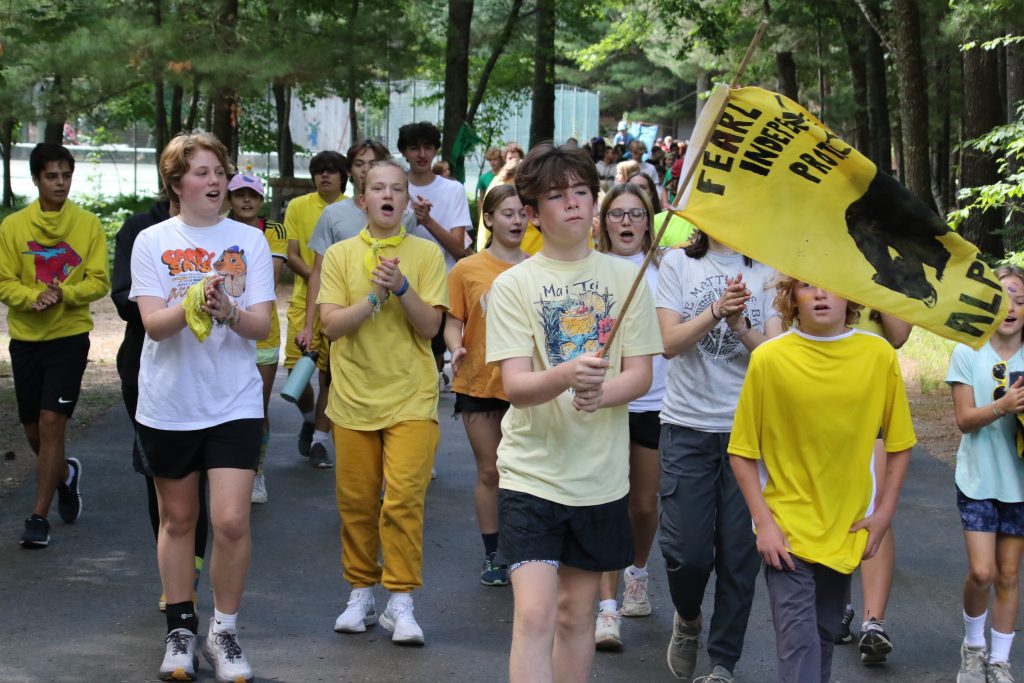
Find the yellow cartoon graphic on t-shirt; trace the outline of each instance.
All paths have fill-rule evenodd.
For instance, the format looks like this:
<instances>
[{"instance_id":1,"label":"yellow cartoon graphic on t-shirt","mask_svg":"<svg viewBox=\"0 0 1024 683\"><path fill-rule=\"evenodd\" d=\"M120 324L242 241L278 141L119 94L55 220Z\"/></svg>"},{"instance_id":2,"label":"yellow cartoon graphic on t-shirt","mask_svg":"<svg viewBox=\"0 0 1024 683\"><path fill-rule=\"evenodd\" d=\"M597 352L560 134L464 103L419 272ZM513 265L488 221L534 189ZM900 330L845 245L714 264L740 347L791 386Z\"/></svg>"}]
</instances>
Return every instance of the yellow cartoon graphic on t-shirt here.
<instances>
[{"instance_id":1,"label":"yellow cartoon graphic on t-shirt","mask_svg":"<svg viewBox=\"0 0 1024 683\"><path fill-rule=\"evenodd\" d=\"M615 323L611 313L614 302L607 288L600 294L596 281L588 281L562 287L551 285L544 287L542 297L554 297L541 299L539 312L545 335L546 352L552 367L584 353L600 351Z\"/></svg>"}]
</instances>

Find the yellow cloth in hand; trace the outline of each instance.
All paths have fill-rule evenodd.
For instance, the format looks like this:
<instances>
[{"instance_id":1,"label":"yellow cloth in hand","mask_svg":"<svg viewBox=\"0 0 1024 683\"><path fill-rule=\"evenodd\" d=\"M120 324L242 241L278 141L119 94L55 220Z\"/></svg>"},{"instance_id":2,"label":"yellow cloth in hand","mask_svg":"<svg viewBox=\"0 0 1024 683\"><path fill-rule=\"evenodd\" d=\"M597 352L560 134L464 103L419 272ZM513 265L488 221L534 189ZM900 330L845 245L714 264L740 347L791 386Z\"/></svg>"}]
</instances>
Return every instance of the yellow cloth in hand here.
<instances>
[{"instance_id":1,"label":"yellow cloth in hand","mask_svg":"<svg viewBox=\"0 0 1024 683\"><path fill-rule=\"evenodd\" d=\"M369 250L364 254L364 263L368 273L372 274L373 270L378 266L382 257L382 253L385 248L398 246L406 236L406 231L403 225L398 235L392 237L381 239L374 238L370 233L368 227L364 227L359 233L360 238L370 246Z\"/></svg>"},{"instance_id":2,"label":"yellow cloth in hand","mask_svg":"<svg viewBox=\"0 0 1024 683\"><path fill-rule=\"evenodd\" d=\"M184 310L187 327L193 332L199 342L204 342L211 332L213 325L213 318L201 308L206 303L205 292L205 279L192 285L187 292L182 304Z\"/></svg>"}]
</instances>

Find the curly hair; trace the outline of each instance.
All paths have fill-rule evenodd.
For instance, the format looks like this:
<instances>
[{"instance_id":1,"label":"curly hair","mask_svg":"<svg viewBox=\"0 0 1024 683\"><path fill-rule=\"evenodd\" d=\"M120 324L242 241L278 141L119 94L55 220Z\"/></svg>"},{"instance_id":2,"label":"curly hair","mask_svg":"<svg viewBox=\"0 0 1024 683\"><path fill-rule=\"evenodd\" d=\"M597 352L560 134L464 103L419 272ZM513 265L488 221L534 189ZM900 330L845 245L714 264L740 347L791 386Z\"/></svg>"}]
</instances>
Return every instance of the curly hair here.
<instances>
[{"instance_id":1,"label":"curly hair","mask_svg":"<svg viewBox=\"0 0 1024 683\"><path fill-rule=\"evenodd\" d=\"M780 314L783 330L789 329L798 319L798 310L796 302L796 289L802 282L791 277L780 274L775 284L776 292L773 304L775 308ZM859 322L863 305L848 300L845 321L846 326L851 326Z\"/></svg>"}]
</instances>

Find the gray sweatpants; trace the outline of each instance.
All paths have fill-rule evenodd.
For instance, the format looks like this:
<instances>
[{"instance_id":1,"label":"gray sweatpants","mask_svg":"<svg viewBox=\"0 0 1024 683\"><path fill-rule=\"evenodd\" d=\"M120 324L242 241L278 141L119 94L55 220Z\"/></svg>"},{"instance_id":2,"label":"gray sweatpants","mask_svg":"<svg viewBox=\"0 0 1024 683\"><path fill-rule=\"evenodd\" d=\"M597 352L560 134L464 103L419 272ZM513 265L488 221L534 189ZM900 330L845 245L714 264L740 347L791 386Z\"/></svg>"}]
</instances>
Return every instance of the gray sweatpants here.
<instances>
[{"instance_id":1,"label":"gray sweatpants","mask_svg":"<svg viewBox=\"0 0 1024 683\"><path fill-rule=\"evenodd\" d=\"M791 556L796 568L793 572L785 568L780 571L766 565L765 574L776 638L777 658L777 680L781 683L825 683L830 680L835 636L842 618L851 581L851 575L838 572L821 564L809 563Z\"/></svg>"},{"instance_id":2,"label":"gray sweatpants","mask_svg":"<svg viewBox=\"0 0 1024 683\"><path fill-rule=\"evenodd\" d=\"M733 672L741 653L761 561L757 551L749 512L732 472L727 451L730 433L703 432L675 425L663 424L660 441L660 543L666 566L670 592L675 609L682 618L692 620L699 615L706 587L712 570L716 573L714 608L707 637L707 649L712 667L719 664Z\"/></svg>"}]
</instances>

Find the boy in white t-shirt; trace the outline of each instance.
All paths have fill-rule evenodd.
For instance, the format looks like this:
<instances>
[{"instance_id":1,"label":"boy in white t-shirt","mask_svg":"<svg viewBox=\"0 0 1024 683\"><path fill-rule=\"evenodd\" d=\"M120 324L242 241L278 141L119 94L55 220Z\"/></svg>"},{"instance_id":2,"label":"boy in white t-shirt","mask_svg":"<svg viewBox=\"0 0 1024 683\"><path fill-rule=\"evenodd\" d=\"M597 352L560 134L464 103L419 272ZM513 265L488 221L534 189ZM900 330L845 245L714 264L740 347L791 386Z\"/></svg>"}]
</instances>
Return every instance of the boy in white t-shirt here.
<instances>
[{"instance_id":1,"label":"boy in white t-shirt","mask_svg":"<svg viewBox=\"0 0 1024 683\"><path fill-rule=\"evenodd\" d=\"M498 276L491 289L487 314L487 362L500 363L504 389L512 406L502 421L502 439L498 449L499 491L499 554L509 564L515 607L510 663L510 681L583 680L589 675L595 645L592 608L602 572L623 569L634 559L628 512L628 403L646 393L652 382L651 356L663 351L650 289L640 286L612 345L607 347L608 336L637 273L636 266L616 257L591 251L588 242L599 181L594 164L581 148L541 144L533 149L519 167L516 183L528 219L545 232L543 250Z\"/></svg>"},{"instance_id":2,"label":"boy in white t-shirt","mask_svg":"<svg viewBox=\"0 0 1024 683\"><path fill-rule=\"evenodd\" d=\"M441 146L441 134L436 126L428 122L406 124L400 128L397 144L399 151L409 164L409 188L411 204L418 224L411 234L431 240L438 244L445 258L446 270L450 272L457 260L464 257L471 241L467 233L471 225L468 200L462 183L433 174L433 160ZM443 369L445 346L443 337L444 319L431 345L439 373Z\"/></svg>"}]
</instances>

